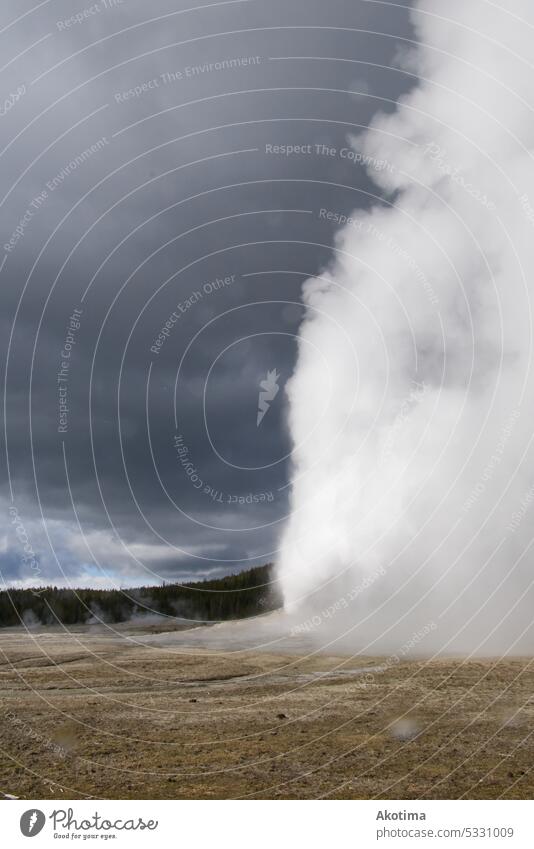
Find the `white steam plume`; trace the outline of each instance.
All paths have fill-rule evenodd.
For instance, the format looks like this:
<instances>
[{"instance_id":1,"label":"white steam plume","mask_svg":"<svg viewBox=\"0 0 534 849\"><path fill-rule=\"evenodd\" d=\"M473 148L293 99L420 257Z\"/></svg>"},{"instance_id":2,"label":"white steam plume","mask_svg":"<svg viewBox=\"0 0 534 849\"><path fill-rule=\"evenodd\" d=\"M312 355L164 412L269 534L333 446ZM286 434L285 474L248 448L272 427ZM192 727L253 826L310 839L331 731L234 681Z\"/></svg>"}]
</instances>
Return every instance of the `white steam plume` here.
<instances>
[{"instance_id":1,"label":"white steam plume","mask_svg":"<svg viewBox=\"0 0 534 849\"><path fill-rule=\"evenodd\" d=\"M382 197L370 211L356 211L338 235L332 262L323 274L306 282L302 293L308 311L301 328L297 366L288 388L294 455L291 515L283 537L279 573L287 609L321 634L373 653L392 650L424 631L416 647L423 652L533 653L534 647L534 521L533 408L531 294L534 287L534 8L531 0L508 0L505 8L483 0L420 0L411 12L419 44L407 61L419 82L391 114L378 114L365 134L354 140Z\"/></svg>"}]
</instances>

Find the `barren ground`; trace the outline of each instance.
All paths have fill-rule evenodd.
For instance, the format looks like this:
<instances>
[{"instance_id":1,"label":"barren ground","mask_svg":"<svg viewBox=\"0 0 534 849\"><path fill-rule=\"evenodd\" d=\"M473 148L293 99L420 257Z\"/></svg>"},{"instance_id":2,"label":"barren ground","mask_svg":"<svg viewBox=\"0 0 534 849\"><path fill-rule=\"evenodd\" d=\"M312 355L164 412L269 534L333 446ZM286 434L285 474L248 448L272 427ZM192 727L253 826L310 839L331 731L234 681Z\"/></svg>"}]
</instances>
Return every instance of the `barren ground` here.
<instances>
[{"instance_id":1,"label":"barren ground","mask_svg":"<svg viewBox=\"0 0 534 849\"><path fill-rule=\"evenodd\" d=\"M130 627L116 633L86 628L71 631L7 629L0 631L1 743L0 792L24 798L344 798L531 798L534 793L534 663L529 659L385 663L380 658L308 657L283 651L224 650L208 640L187 643L188 630L140 646L141 630Z\"/></svg>"}]
</instances>

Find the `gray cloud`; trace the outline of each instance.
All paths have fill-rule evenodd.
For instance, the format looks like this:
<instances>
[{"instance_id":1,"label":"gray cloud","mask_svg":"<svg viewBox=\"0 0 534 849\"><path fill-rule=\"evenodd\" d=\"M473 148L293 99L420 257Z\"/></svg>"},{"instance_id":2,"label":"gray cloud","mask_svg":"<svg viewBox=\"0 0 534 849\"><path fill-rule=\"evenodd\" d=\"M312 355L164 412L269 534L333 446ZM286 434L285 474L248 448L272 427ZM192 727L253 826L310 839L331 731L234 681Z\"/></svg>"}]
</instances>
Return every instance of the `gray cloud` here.
<instances>
[{"instance_id":1,"label":"gray cloud","mask_svg":"<svg viewBox=\"0 0 534 849\"><path fill-rule=\"evenodd\" d=\"M341 215L369 204L374 188L348 139L366 126L378 108L388 110L414 80L395 66L394 57L412 36L406 10L341 0L202 4L158 2L89 3L74 11L68 2L31 4L6 0L1 14L4 108L0 117L2 136L1 351L6 370L5 526L11 497L35 536L45 581L80 583L110 581L131 583L241 568L273 558L286 512L290 455L284 387L294 367L302 281L326 266L337 225L322 209ZM280 373L280 390L260 427L256 426L259 383L272 368ZM0 562L6 582L29 580L12 544L6 542ZM174 447L179 432L195 472L188 472ZM72 314L79 316L79 327L70 328ZM60 421L60 400L68 409Z\"/></svg>"}]
</instances>

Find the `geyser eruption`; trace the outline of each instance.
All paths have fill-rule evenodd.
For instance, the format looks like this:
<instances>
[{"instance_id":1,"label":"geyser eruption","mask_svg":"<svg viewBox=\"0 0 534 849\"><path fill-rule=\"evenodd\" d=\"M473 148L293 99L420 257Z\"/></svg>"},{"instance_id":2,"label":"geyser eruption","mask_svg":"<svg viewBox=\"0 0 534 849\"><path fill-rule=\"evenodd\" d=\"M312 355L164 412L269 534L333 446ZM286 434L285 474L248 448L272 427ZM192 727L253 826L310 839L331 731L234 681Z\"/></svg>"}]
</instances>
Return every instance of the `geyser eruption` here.
<instances>
[{"instance_id":1,"label":"geyser eruption","mask_svg":"<svg viewBox=\"0 0 534 849\"><path fill-rule=\"evenodd\" d=\"M534 509L533 403L531 296L534 286L534 66L531 62L534 16L531 0L510 0L504 9L481 0L420 0L411 12L419 45L402 61L418 82L390 114L378 114L366 133L352 140L377 187L375 203L355 212L338 233L330 266L303 286L306 317L300 329L298 362L288 387L289 421L294 444L291 515L282 540L279 573L287 610L294 614L295 628L317 633L322 643L345 641L356 650L378 653L408 645L421 652L533 653L534 645L533 529ZM322 216L339 221L338 211L329 208Z\"/></svg>"}]
</instances>

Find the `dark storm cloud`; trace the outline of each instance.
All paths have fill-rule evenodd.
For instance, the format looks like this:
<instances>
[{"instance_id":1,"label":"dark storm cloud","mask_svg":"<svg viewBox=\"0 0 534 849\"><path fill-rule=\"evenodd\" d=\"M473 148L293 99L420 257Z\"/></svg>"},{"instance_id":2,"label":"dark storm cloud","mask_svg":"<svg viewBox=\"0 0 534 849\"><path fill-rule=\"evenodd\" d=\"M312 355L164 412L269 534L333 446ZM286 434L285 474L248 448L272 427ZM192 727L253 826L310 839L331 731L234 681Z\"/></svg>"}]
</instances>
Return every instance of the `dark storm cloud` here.
<instances>
[{"instance_id":1,"label":"dark storm cloud","mask_svg":"<svg viewBox=\"0 0 534 849\"><path fill-rule=\"evenodd\" d=\"M51 2L32 7L17 1L2 5L4 109L0 117L2 145L2 357L9 355L6 388L6 426L10 481L14 500L41 556L42 580L104 583L103 573L124 584L226 571L275 558L277 538L287 510L289 446L285 421L284 386L292 372L300 313L299 292L306 275L319 273L328 258L338 215L369 203L370 184L349 143L378 109L388 109L413 80L394 66L394 57L411 36L405 10L372 3L302 1L202 4L138 1L83 3ZM6 580L32 581L20 560L8 526L1 571ZM258 427L259 384L275 371L279 388ZM5 488L6 515L12 494Z\"/></svg>"}]
</instances>

